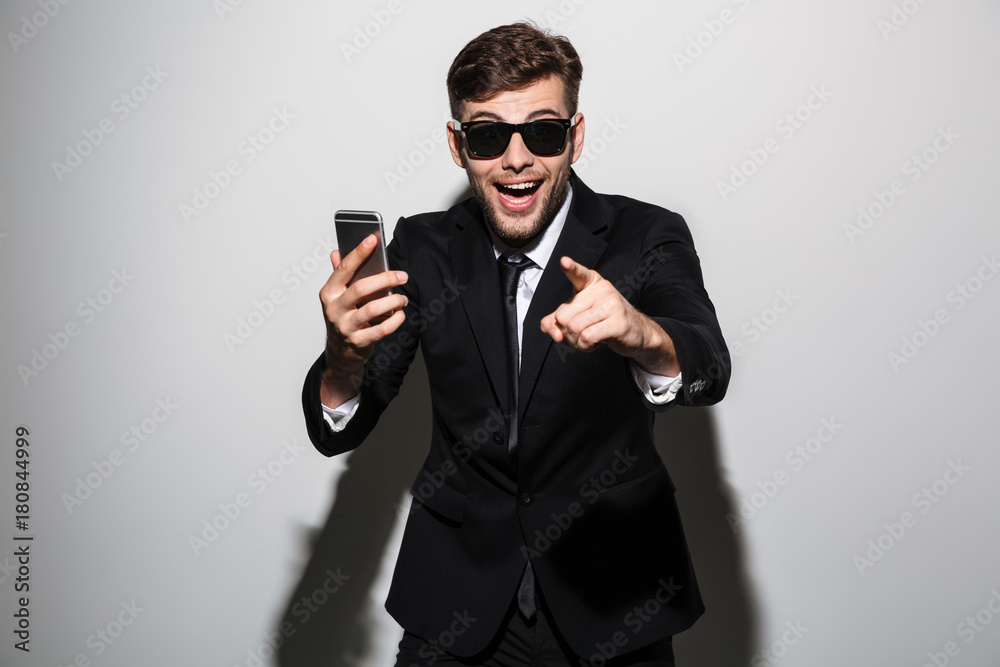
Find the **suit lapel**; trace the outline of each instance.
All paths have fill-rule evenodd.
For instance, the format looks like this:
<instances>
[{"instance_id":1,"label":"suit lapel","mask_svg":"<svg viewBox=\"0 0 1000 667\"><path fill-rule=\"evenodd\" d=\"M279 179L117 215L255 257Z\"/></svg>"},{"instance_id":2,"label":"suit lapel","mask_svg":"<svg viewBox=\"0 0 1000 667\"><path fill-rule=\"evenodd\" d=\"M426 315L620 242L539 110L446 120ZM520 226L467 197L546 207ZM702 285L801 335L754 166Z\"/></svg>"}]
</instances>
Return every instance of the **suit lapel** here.
<instances>
[{"instance_id":1,"label":"suit lapel","mask_svg":"<svg viewBox=\"0 0 1000 667\"><path fill-rule=\"evenodd\" d=\"M573 198L567 220L540 280L526 315L522 335L522 353L519 383L519 418L523 416L537 381L543 363L553 344L552 338L540 330L540 320L572 297L572 286L559 264L561 256L567 256L589 268L593 268L608 244L596 234L606 227L606 216L602 214L601 204L595 193L586 186L573 174L571 181L573 188Z\"/></svg>"},{"instance_id":2,"label":"suit lapel","mask_svg":"<svg viewBox=\"0 0 1000 667\"><path fill-rule=\"evenodd\" d=\"M508 410L508 384L504 318L501 301L501 287L493 247L483 223L478 217L477 205L473 203L463 208L459 223L460 231L449 240L449 250L457 284L468 286L461 294L461 299L496 397L505 414Z\"/></svg>"}]
</instances>

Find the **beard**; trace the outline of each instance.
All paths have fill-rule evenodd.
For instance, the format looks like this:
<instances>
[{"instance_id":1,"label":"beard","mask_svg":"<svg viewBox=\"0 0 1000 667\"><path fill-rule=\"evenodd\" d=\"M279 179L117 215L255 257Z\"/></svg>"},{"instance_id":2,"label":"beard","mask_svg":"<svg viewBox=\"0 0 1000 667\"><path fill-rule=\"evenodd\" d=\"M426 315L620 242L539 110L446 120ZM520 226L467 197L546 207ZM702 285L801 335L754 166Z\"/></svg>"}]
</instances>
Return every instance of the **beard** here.
<instances>
[{"instance_id":1,"label":"beard","mask_svg":"<svg viewBox=\"0 0 1000 667\"><path fill-rule=\"evenodd\" d=\"M463 153L463 159L470 185L483 213L484 219L488 226L503 242L512 247L521 247L540 234L549 226L564 203L568 190L568 182L570 174L570 164L568 160L551 178L537 178L549 187L531 211L517 212L502 209L496 201L496 190L493 184L504 178L503 174L483 182L475 178L468 166L468 159ZM535 179L537 174L527 171L517 175ZM567 157L572 154L572 141L567 146Z\"/></svg>"}]
</instances>

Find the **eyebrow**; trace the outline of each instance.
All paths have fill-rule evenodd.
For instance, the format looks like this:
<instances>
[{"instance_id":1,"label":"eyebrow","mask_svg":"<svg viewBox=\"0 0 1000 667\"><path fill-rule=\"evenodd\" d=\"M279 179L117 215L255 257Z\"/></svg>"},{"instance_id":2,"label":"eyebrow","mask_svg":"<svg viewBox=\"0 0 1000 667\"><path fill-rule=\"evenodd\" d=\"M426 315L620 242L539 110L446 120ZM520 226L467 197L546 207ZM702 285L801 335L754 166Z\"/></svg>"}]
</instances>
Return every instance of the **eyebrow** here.
<instances>
[{"instance_id":1,"label":"eyebrow","mask_svg":"<svg viewBox=\"0 0 1000 667\"><path fill-rule=\"evenodd\" d=\"M545 108L531 112L524 121L526 122L543 117L561 118L560 113L550 108ZM505 122L502 117L494 113L486 111L479 111L471 115L470 121L483 120L493 120L501 122Z\"/></svg>"}]
</instances>

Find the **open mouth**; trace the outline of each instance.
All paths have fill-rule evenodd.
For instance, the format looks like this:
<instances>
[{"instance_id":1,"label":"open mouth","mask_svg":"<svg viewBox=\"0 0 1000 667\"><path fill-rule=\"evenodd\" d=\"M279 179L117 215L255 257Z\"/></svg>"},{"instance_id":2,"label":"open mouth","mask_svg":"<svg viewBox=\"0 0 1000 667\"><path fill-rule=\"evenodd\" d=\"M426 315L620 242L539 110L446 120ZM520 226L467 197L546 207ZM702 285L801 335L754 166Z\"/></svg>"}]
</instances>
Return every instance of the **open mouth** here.
<instances>
[{"instance_id":1,"label":"open mouth","mask_svg":"<svg viewBox=\"0 0 1000 667\"><path fill-rule=\"evenodd\" d=\"M522 210L530 206L533 202L542 182L541 180L535 180L516 183L495 183L494 186L498 193L502 205L511 210Z\"/></svg>"}]
</instances>

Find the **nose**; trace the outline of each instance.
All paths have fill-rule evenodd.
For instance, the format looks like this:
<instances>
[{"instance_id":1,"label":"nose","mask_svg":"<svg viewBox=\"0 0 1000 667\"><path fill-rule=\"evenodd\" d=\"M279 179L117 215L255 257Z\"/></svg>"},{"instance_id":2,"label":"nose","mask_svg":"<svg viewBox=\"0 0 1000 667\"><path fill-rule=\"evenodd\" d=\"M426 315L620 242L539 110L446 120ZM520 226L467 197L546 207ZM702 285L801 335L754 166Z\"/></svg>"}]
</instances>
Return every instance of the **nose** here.
<instances>
[{"instance_id":1,"label":"nose","mask_svg":"<svg viewBox=\"0 0 1000 667\"><path fill-rule=\"evenodd\" d=\"M502 157L502 168L518 172L533 165L534 158L534 154L527 149L519 132L515 132L511 138L510 142L505 152Z\"/></svg>"}]
</instances>

